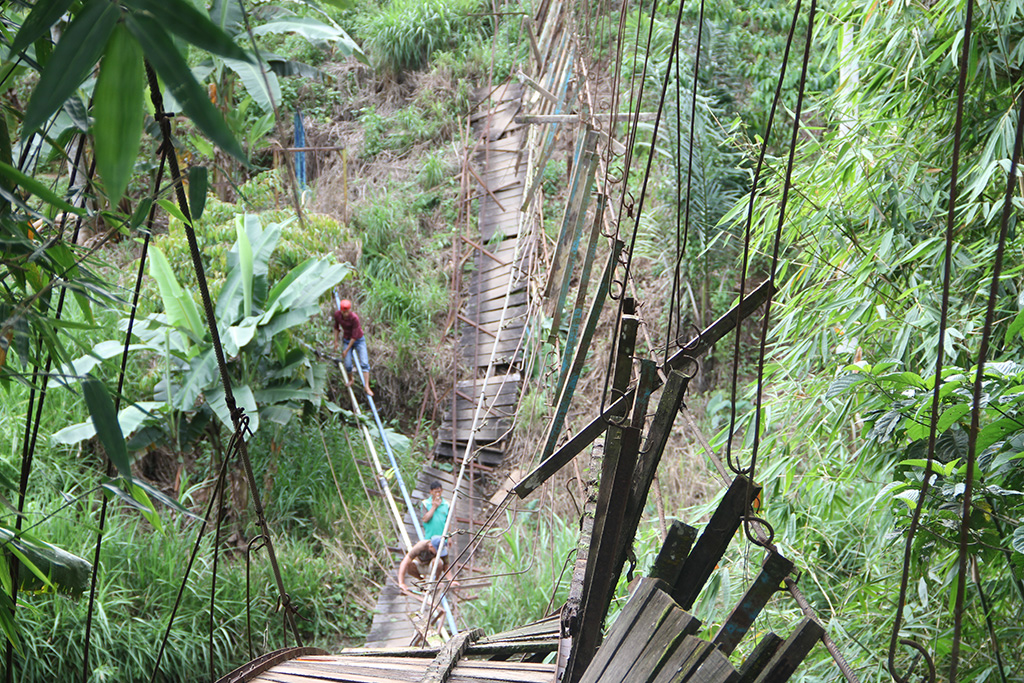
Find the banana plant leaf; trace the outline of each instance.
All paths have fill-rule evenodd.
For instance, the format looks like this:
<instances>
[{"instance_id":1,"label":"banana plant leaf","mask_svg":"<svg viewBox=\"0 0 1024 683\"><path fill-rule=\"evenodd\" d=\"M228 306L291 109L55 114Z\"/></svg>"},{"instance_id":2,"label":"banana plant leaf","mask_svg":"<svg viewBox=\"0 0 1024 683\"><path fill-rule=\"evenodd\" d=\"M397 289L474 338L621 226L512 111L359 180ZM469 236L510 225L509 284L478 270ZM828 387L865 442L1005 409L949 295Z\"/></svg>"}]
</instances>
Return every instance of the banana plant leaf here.
<instances>
[{"instance_id":1,"label":"banana plant leaf","mask_svg":"<svg viewBox=\"0 0 1024 683\"><path fill-rule=\"evenodd\" d=\"M56 546L23 533L17 538L13 531L5 527L0 527L0 544L14 553L21 562L19 577L21 589L34 592L52 590L76 596L81 594L88 588L92 567L88 561Z\"/></svg>"}]
</instances>

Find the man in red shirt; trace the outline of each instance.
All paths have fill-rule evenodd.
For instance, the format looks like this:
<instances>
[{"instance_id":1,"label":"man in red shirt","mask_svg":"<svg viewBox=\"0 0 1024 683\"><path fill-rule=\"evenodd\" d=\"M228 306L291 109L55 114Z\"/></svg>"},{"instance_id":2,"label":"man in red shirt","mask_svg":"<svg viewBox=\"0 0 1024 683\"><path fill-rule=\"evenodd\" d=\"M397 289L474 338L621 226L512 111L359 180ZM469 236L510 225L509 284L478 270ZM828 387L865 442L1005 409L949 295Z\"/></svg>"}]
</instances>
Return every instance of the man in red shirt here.
<instances>
[{"instance_id":1,"label":"man in red shirt","mask_svg":"<svg viewBox=\"0 0 1024 683\"><path fill-rule=\"evenodd\" d=\"M367 349L359 318L352 310L352 302L345 299L340 301L338 309L333 314L334 347L337 351L339 344L339 336L343 335L342 359L349 374L347 385L352 385L353 357L357 359L363 376L365 390L368 396L373 396L369 381L369 366Z\"/></svg>"}]
</instances>

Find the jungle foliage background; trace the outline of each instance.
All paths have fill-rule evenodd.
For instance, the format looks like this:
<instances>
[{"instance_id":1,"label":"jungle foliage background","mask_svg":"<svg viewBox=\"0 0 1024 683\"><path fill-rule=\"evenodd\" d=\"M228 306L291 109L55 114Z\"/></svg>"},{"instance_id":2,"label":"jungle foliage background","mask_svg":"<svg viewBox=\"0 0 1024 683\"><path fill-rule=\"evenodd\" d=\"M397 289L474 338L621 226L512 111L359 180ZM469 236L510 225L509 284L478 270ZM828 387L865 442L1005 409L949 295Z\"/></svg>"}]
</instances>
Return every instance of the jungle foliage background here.
<instances>
[{"instance_id":1,"label":"jungle foliage background","mask_svg":"<svg viewBox=\"0 0 1024 683\"><path fill-rule=\"evenodd\" d=\"M335 286L367 314L378 406L387 415L408 474L429 449L432 399L450 371L449 258L460 211L458 169L474 88L511 77L531 57L521 28L531 4L446 0L335 3L43 0L6 4L2 11L0 155L0 364L1 504L0 626L9 645L4 666L10 680L110 680L150 680L163 634L170 633L157 681L220 675L255 655L287 644L265 556L246 548L257 533L242 471L230 463L215 585L209 532L172 620L171 610L231 429L169 170L160 170L161 123L147 84L159 79L183 173L230 376L255 430L249 447L287 587L306 642L329 649L359 642L388 563L391 536L352 459L363 457L352 416L339 406L326 317ZM765 486L760 514L774 526L777 545L801 569L800 585L863 681L890 680L886 659L900 591L907 530L927 464L929 426L938 428L933 473L910 550L900 636L917 640L947 677L952 656L972 395L1022 85L1024 2L977 0L968 51L957 200L954 208L940 411L930 408L939 340L956 107L966 2L835 0L817 5L791 188L780 237L761 409L756 479ZM624 94L645 78L643 110L652 111L667 83L666 119L655 140L650 124L637 133L637 154L655 157L649 199L637 221L636 284L657 353L664 349L678 248L684 324L707 325L737 298L744 255L752 283L770 277L809 7L804 4L773 130L766 132L794 3L726 1L682 6L681 71L666 73L678 3L627 3L620 44L618 5L587 2L582 43L609 74L621 63ZM977 438L958 678L964 680L1023 681L1024 539L1024 283L1018 182L996 295ZM513 573L465 608L466 621L493 631L542 616L576 537L571 503L550 491L518 512L492 550L492 564ZM731 454L748 463L753 443L758 328L742 333L738 393L731 393L731 339L707 361L687 403L723 455L733 408L738 416ZM660 477L667 515L700 525L719 490L693 437L681 431ZM757 570L760 552L737 542L696 607L711 632ZM292 146L295 111L303 112L307 144L345 147L345 167L336 153L302 189L280 148ZM556 230L564 185L561 163L545 170L546 229ZM781 595L756 628L786 632L799 610ZM805 680L838 680L832 659L818 646L798 675ZM744 244L747 204L761 139L769 136L748 246ZM660 525L652 508L637 543L642 562L656 553ZM525 398L524 432L542 424L547 398L540 389ZM902 645L893 653L897 671L922 676L926 662ZM103 542L88 640L90 577L102 514ZM142 276L131 350L121 357L137 276ZM601 386L600 362L582 386ZM642 162L623 182L639 189ZM699 32L702 66L692 77ZM691 181L679 181L692 156Z\"/></svg>"}]
</instances>

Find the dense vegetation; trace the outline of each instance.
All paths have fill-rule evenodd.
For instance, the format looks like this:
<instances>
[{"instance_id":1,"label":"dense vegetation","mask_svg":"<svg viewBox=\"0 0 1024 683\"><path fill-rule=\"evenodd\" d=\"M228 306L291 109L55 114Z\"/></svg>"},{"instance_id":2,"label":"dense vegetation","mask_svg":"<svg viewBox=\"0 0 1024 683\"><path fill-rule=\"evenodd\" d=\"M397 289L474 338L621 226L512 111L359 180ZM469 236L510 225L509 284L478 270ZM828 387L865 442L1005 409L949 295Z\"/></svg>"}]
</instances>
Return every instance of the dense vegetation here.
<instances>
[{"instance_id":1,"label":"dense vegetation","mask_svg":"<svg viewBox=\"0 0 1024 683\"><path fill-rule=\"evenodd\" d=\"M336 381L315 351L330 352L325 312L334 286L369 314L378 403L406 434L426 436L425 407L452 361L445 349L451 240L462 213L455 155L476 84L507 78L530 58L520 22L528 3L493 6L473 0L361 0L348 6L218 2L50 0L4 8L0 141L0 368L3 453L0 468L5 553L0 556L0 625L10 644L8 676L73 680L82 674L87 613L93 607L89 663L94 680L149 680L163 633L171 626L160 674L166 681L219 673L288 641L264 551L246 549L258 535L243 467L226 446L235 421L226 408L180 210L160 163L162 122L149 98L143 55L164 85L165 109L183 112L171 124L232 385L250 417L250 453L280 563L305 641L327 647L357 641L367 628L372 583L382 581L390 533L359 479L352 416L335 404ZM658 356L675 330L708 324L733 302L741 285L777 278L763 367L757 361L760 326L749 322L740 336L739 388L730 391L732 340L717 349L690 401L718 454L751 463L765 490L759 515L774 525L777 546L802 569L800 585L863 680L890 680L887 657L901 594L906 596L897 635L916 640L946 679L955 658L959 680L1020 680L1024 575L1024 359L1024 244L1017 228L1021 184L1016 185L1002 271L991 289L1022 80L1024 2L976 2L970 42L963 37L967 3L832 1L816 8L806 80L799 67L810 16L804 3L771 132L768 126L794 4L730 0L707 8L697 3L627 3L624 23L604 7L587 8L582 39L605 72L622 68L622 96L653 112L665 93L665 121L641 123L633 165L612 167L637 198L652 154L650 187L637 227L634 274ZM576 542L570 505L551 491L512 517L491 558L501 578L464 615L492 631L540 616L565 593L563 567ZM759 555L737 543L695 608L710 632L743 589ZM681 480L711 480L699 449L681 440L663 476L669 515L697 524L714 503L694 505ZM307 144L345 147L305 190L297 185L289 156L294 111L305 112ZM170 611L206 509L220 522L218 579L213 582L212 532L205 535L172 624ZM950 211L957 90L962 66L966 71L956 202ZM117 379L141 254L148 254L122 386ZM893 647L893 674L921 676L925 665L915 649ZM781 596L759 627L786 631L799 609ZM807 680L836 679L834 663L820 647L800 674ZM636 546L643 567L658 547L653 509ZM546 215L557 215L561 173L545 170ZM792 173L786 169L800 84L805 93ZM983 334L991 340L979 401L972 393ZM102 523L103 547L93 605L88 572ZM748 202L762 138L768 149L748 223ZM412 469L425 444L417 436L402 450L402 466ZM683 19L677 71L669 62L677 16ZM224 462L225 498L210 499ZM538 424L548 396L529 397ZM991 290L995 292L993 325L984 324ZM964 519L970 521L965 555L959 550ZM939 410L931 407L940 358ZM218 598L210 637L210 594Z\"/></svg>"}]
</instances>

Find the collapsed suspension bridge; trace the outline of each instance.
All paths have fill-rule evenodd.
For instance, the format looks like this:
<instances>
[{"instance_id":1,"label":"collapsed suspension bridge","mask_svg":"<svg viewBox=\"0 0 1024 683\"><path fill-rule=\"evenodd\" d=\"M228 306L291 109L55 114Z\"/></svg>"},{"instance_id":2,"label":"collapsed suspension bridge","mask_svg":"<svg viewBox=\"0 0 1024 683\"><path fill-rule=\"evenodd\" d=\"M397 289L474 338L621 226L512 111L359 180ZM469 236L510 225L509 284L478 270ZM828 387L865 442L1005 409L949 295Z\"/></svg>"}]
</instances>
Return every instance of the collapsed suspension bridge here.
<instances>
[{"instance_id":1,"label":"collapsed suspension bridge","mask_svg":"<svg viewBox=\"0 0 1024 683\"><path fill-rule=\"evenodd\" d=\"M366 647L334 654L299 647L266 655L221 679L221 683L248 681L303 683L322 680L382 683L392 681L622 682L771 683L786 681L817 642L823 642L849 683L857 679L795 585L793 563L773 548L768 525L752 516L751 507L760 490L749 471L734 474L716 458L686 410L683 399L700 357L770 300L775 288L770 280L741 297L738 304L659 364L642 356L639 335L648 336L634 299L628 297L631 246L620 240L612 213L608 160L630 152L608 133L620 116L595 116L595 96L569 3L545 0L532 21L525 21L535 69L512 83L486 88L472 122L477 144L464 156L463 193L477 202L478 230L471 238L461 233L453 250L457 292L466 297L466 307L455 316L461 323L460 360L434 454L411 493L399 482L405 514L389 492L382 465L370 445L374 469L405 552L421 535L414 498L425 494L428 480L440 478L453 499L445 530L454 560L452 570L415 599L399 592L392 570L381 593ZM513 497L528 497L586 450L590 451L581 534L567 602L548 618L490 636L459 624L450 573L474 586L474 554L483 531ZM609 631L602 628L674 424L681 415L727 486L721 502L702 532L674 521L650 575L640 581ZM490 502L480 498L480 475L500 463L510 439L522 384L534 375L537 340L561 345L553 414L533 472L501 488ZM741 526L766 551L760 572L711 637L697 637L700 622L689 612ZM567 438L562 433L607 301L617 301L607 391L598 416ZM731 657L779 586L784 584L806 615L784 637L768 631L738 664ZM551 253L543 233L542 176L560 145L570 145L568 197ZM469 245L474 266L467 284L459 282L462 244ZM369 405L388 454L387 438L371 399ZM604 269L592 276L599 254L608 254ZM661 116L633 112L633 123ZM550 263L545 278L538 273L538 262ZM451 465L451 474L437 467L438 459ZM468 542L449 533L468 530Z\"/></svg>"}]
</instances>

